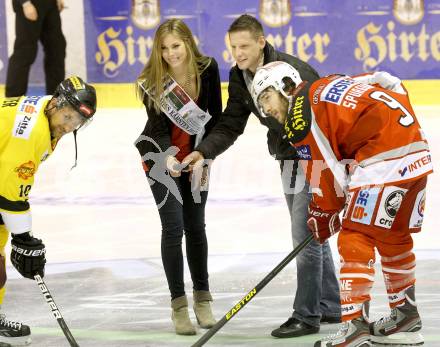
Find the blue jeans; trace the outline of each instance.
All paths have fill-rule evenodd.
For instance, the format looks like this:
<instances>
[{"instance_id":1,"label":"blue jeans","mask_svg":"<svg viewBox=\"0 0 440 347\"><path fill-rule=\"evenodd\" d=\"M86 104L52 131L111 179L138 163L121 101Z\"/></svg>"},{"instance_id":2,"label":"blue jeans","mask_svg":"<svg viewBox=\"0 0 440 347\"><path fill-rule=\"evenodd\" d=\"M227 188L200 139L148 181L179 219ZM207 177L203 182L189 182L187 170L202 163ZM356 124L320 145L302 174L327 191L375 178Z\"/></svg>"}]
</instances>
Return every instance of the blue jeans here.
<instances>
[{"instance_id":1,"label":"blue jeans","mask_svg":"<svg viewBox=\"0 0 440 347\"><path fill-rule=\"evenodd\" d=\"M294 311L292 317L313 326L319 327L321 316L332 317L341 317L340 304L339 284L336 275L330 246L327 240L322 246L314 240L296 256L297 276L297 289L293 306ZM285 196L291 219L291 230L294 248L304 240L311 234L307 226L308 206L311 196L309 192L309 185L305 182L304 175L301 169L296 170L296 165L290 165L289 169L285 163L285 171L293 172L292 179L287 178L290 190L286 191L286 177L282 177L284 188ZM294 189L296 183L296 189Z\"/></svg>"},{"instance_id":2,"label":"blue jeans","mask_svg":"<svg viewBox=\"0 0 440 347\"><path fill-rule=\"evenodd\" d=\"M176 183L183 204L173 195L165 185L155 180L147 172L147 177L151 179L150 187L157 205L162 226L161 247L161 251L162 261L172 299L185 295L184 282L184 264L182 248L182 239L184 234L186 241L186 252L188 265L193 283L193 290L200 290L209 291L208 274L208 246L205 228L205 209L208 193L207 191L200 192L201 200L199 203L195 202L193 196L188 173L182 173L181 177L171 179Z\"/></svg>"}]
</instances>

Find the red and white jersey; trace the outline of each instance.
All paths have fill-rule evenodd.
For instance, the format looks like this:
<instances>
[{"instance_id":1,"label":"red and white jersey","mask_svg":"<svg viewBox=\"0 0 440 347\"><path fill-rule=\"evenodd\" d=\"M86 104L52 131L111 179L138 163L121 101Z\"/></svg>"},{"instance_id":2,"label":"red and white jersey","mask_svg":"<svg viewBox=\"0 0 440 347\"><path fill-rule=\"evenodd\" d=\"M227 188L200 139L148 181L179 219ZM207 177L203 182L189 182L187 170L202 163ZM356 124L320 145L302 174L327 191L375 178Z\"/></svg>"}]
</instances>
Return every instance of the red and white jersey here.
<instances>
[{"instance_id":1,"label":"red and white jersey","mask_svg":"<svg viewBox=\"0 0 440 347\"><path fill-rule=\"evenodd\" d=\"M288 141L296 148L305 172L312 188L314 203L324 210L341 210L344 204L347 191L357 188L374 185L385 186L411 181L429 174L433 171L428 144L411 107L407 93L401 85L393 89L401 92L396 92L362 82L369 78L362 76L353 78L348 76L332 75L318 80L311 84L305 83L298 87L291 102L291 107L285 123L285 129Z\"/></svg>"}]
</instances>

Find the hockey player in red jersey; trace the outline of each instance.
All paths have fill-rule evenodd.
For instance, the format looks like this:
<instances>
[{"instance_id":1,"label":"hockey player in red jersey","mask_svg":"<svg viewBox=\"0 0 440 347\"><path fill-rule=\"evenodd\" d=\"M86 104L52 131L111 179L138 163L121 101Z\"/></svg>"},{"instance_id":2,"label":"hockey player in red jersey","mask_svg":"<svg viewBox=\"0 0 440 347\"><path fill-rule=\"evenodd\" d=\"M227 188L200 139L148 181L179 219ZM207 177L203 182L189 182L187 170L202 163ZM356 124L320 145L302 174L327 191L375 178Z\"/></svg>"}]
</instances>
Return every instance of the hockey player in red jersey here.
<instances>
[{"instance_id":1,"label":"hockey player in red jersey","mask_svg":"<svg viewBox=\"0 0 440 347\"><path fill-rule=\"evenodd\" d=\"M258 69L253 81L253 98L265 115L273 117L285 127L285 140L295 147L313 193L313 198L309 205L308 226L316 239L322 242L339 231L338 248L341 259L340 281L342 319L345 323L337 333L316 342L314 346L369 346L373 342L384 344L412 345L424 343L420 333L421 323L415 300L415 258L411 233L420 231L423 219L427 176L433 170L427 142L411 107L407 93L399 79L383 72L354 77L339 75L331 75L311 83L302 81L297 71L289 65L281 62L273 62ZM391 314L371 323L368 318L370 292L374 279L375 248L379 253L386 286ZM342 211L342 226L339 218Z\"/></svg>"}]
</instances>

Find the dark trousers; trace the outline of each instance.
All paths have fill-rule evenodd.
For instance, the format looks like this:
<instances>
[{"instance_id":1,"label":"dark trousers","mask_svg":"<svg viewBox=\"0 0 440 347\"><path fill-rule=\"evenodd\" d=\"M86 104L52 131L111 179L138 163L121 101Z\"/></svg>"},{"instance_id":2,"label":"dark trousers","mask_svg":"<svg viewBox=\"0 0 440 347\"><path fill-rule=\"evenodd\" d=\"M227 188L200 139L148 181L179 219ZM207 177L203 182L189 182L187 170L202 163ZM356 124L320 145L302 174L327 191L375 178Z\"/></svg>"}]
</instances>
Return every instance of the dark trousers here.
<instances>
[{"instance_id":1,"label":"dark trousers","mask_svg":"<svg viewBox=\"0 0 440 347\"><path fill-rule=\"evenodd\" d=\"M16 16L15 28L16 30L16 36L13 53L9 59L6 81L5 95L8 97L25 95L27 91L30 68L36 59L38 47L38 41L41 41L44 49L44 65L46 89L46 93L49 95L53 94L59 83L65 79L65 69L66 41L62 32L60 14L58 10L56 0L40 0L32 2L36 8L38 13L38 17L37 21L30 21L24 15L22 7L17 1L13 0L13 5Z\"/></svg>"},{"instance_id":2,"label":"dark trousers","mask_svg":"<svg viewBox=\"0 0 440 347\"><path fill-rule=\"evenodd\" d=\"M293 307L294 311L292 317L315 327L319 327L321 317L333 318L341 316L339 284L336 275L331 249L327 240L323 245L314 240L296 256L297 278L297 287ZM280 164L284 174L282 178L286 201L291 219L291 231L294 248L311 234L307 226L308 207L311 197L310 188L305 179L302 169L298 167L296 162L286 160Z\"/></svg>"},{"instance_id":3,"label":"dark trousers","mask_svg":"<svg viewBox=\"0 0 440 347\"><path fill-rule=\"evenodd\" d=\"M158 208L162 226L161 249L162 260L172 299L185 295L184 282L184 265L182 247L182 239L184 234L185 236L187 261L191 275L194 290L209 290L207 262L208 254L208 247L205 229L205 208L208 192L200 192L201 198L200 203L194 202L191 190L191 184L188 173L183 173L181 177L172 179L177 185L183 204L181 204L171 190L161 183L154 180L147 172L147 177L151 179L150 184L151 189Z\"/></svg>"}]
</instances>

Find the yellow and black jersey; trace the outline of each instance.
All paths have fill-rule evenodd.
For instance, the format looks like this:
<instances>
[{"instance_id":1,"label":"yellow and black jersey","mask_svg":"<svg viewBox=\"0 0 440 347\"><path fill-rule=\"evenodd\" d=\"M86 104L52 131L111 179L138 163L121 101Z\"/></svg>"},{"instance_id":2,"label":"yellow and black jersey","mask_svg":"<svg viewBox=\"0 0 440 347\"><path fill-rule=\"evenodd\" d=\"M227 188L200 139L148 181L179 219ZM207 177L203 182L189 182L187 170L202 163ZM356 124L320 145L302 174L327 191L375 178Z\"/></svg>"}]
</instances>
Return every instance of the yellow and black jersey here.
<instances>
[{"instance_id":1,"label":"yellow and black jersey","mask_svg":"<svg viewBox=\"0 0 440 347\"><path fill-rule=\"evenodd\" d=\"M24 96L13 98L0 98L0 214L9 232L20 233L31 231L31 218L28 197L34 181L34 176L41 162L45 160L53 151L48 120L44 113L44 109L50 100L51 96Z\"/></svg>"}]
</instances>

